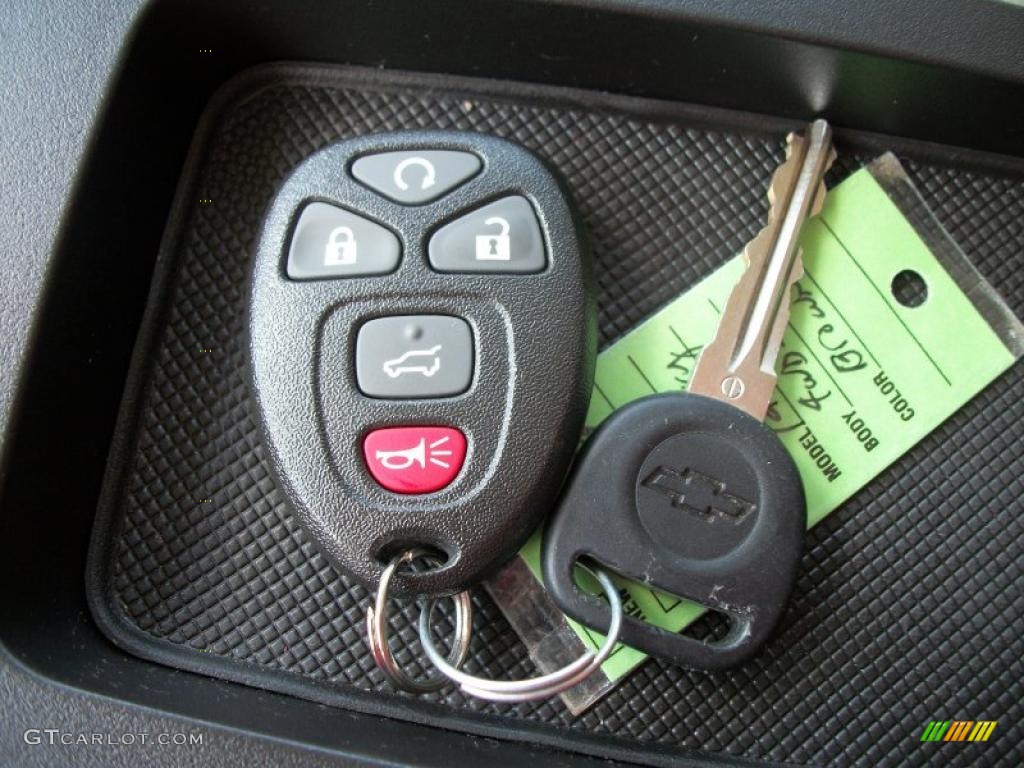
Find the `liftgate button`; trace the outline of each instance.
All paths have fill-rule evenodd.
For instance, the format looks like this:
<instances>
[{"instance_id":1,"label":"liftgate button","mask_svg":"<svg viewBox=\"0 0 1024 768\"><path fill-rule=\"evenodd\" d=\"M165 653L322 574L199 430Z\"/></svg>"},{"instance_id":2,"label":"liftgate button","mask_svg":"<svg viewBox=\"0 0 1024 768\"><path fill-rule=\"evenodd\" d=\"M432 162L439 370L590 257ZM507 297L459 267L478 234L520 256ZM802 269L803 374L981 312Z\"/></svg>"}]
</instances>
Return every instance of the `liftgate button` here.
<instances>
[{"instance_id":1,"label":"liftgate button","mask_svg":"<svg viewBox=\"0 0 1024 768\"><path fill-rule=\"evenodd\" d=\"M448 427L411 426L378 429L369 433L364 440L363 453L370 475L385 489L400 494L424 494L440 490L450 484L462 468L466 452L466 439L459 430Z\"/></svg>"}]
</instances>

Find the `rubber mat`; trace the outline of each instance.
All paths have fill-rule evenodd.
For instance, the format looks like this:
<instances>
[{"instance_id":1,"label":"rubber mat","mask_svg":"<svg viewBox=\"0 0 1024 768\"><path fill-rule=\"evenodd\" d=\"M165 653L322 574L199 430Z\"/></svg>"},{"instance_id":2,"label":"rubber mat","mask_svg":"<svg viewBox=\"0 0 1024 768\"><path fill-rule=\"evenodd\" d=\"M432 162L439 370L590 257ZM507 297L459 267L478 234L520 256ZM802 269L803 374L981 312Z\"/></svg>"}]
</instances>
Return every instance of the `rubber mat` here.
<instances>
[{"instance_id":1,"label":"rubber mat","mask_svg":"<svg viewBox=\"0 0 1024 768\"><path fill-rule=\"evenodd\" d=\"M91 600L96 618L113 641L138 655L178 667L334 704L488 735L535 741L643 762L674 763L685 757L733 756L760 761L868 766L897 763L1019 766L1024 727L1024 367L1012 369L809 534L800 578L784 622L769 646L755 660L729 673L695 673L650 660L583 716L572 718L558 700L514 706L483 705L449 689L427 701L391 692L371 658L362 633L367 591L334 571L302 532L270 474L246 382L247 272L264 211L278 184L304 157L335 140L370 132L416 128L482 131L518 141L545 159L565 178L589 230L598 270L601 341L612 341L736 253L764 222L768 177L783 155L784 122L583 92L375 71L281 67L258 71L229 87L205 117L168 232L128 388L91 555ZM1019 315L1024 315L1024 180L936 150L840 133L832 184L888 146L895 150L939 219ZM496 678L534 675L523 646L480 588L469 671ZM986 744L925 744L918 741L929 720L998 720ZM396 648L414 642L416 608L395 609ZM398 659L421 672L422 660L403 650Z\"/></svg>"}]
</instances>

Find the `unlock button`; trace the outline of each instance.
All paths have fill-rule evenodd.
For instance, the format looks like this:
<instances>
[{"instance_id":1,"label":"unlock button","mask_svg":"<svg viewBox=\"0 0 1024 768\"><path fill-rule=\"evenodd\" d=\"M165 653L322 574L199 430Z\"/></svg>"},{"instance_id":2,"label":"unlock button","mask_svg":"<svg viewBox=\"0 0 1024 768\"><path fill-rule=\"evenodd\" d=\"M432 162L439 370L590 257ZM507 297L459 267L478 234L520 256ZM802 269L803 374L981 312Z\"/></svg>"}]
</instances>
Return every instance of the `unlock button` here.
<instances>
[{"instance_id":1,"label":"unlock button","mask_svg":"<svg viewBox=\"0 0 1024 768\"><path fill-rule=\"evenodd\" d=\"M431 237L428 246L428 256L432 268L438 272L461 273L529 273L542 271L546 264L544 241L534 210L527 199L518 195L503 198L463 215L440 229Z\"/></svg>"}]
</instances>

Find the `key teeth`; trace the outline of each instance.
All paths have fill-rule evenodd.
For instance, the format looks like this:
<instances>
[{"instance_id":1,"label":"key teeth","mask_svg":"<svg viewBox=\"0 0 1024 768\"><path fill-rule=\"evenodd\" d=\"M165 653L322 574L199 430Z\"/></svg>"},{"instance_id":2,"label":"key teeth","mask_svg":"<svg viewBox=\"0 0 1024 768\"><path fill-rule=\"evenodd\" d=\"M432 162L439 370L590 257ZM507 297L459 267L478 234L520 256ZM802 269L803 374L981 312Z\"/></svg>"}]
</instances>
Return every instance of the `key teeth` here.
<instances>
[{"instance_id":1,"label":"key teeth","mask_svg":"<svg viewBox=\"0 0 1024 768\"><path fill-rule=\"evenodd\" d=\"M823 182L819 187L814 200L809 211L809 216L814 216L820 213L823 208L827 194L827 190Z\"/></svg>"},{"instance_id":2,"label":"key teeth","mask_svg":"<svg viewBox=\"0 0 1024 768\"><path fill-rule=\"evenodd\" d=\"M802 196L797 203L801 218L820 212L827 193L822 176L836 158L827 124L823 122L812 124L806 135L792 133L786 136L786 158L773 173L767 192L770 207L766 224L743 248L744 271L731 293L713 338L704 348L691 375L689 391L724 401L762 420L777 383L775 364L790 315L793 286L804 274L799 238L799 226L786 228L786 238L776 254L775 235L784 222L794 195ZM739 395L728 395L721 386L726 376L734 377L743 385ZM773 258L787 260L769 273ZM771 279L764 287L758 282Z\"/></svg>"},{"instance_id":3,"label":"key teeth","mask_svg":"<svg viewBox=\"0 0 1024 768\"><path fill-rule=\"evenodd\" d=\"M801 150L804 139L803 135L797 132L789 132L786 137L786 156L787 160L793 156L794 151Z\"/></svg>"},{"instance_id":4,"label":"key teeth","mask_svg":"<svg viewBox=\"0 0 1024 768\"><path fill-rule=\"evenodd\" d=\"M788 283L788 287L791 291L796 282L802 278L805 273L802 255L802 250L795 258Z\"/></svg>"},{"instance_id":5,"label":"key teeth","mask_svg":"<svg viewBox=\"0 0 1024 768\"><path fill-rule=\"evenodd\" d=\"M779 215L779 207L776 192L782 182L780 181L787 175L793 175L799 171L800 159L804 151L805 138L800 134L791 131L786 138L786 160L778 166L773 173L767 191L767 196L770 206L768 214L766 228L770 227L775 218Z\"/></svg>"}]
</instances>

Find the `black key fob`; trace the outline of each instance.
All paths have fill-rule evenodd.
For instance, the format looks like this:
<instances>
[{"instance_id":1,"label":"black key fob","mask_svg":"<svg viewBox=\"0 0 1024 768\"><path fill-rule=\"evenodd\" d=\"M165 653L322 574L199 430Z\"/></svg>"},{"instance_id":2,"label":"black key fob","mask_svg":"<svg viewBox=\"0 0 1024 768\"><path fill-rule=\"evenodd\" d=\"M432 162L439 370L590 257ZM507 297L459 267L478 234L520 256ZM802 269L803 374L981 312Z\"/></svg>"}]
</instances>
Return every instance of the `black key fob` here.
<instances>
[{"instance_id":1,"label":"black key fob","mask_svg":"<svg viewBox=\"0 0 1024 768\"><path fill-rule=\"evenodd\" d=\"M716 643L669 632L627 615L620 636L625 644L684 667L715 671L748 659L768 637L782 615L797 574L806 524L805 497L796 465L774 433L755 418L725 403L693 393L652 395L625 405L610 416L588 440L572 473L560 505L545 529L542 553L543 580L555 601L567 615L598 631L608 628L608 604L578 588L572 575L577 560L587 559L651 588L693 601L727 616L730 625L727 635Z\"/></svg>"},{"instance_id":2,"label":"black key fob","mask_svg":"<svg viewBox=\"0 0 1024 768\"><path fill-rule=\"evenodd\" d=\"M549 169L525 148L490 136L466 133L410 132L357 138L328 146L300 163L278 191L268 211L253 268L249 322L251 378L271 464L301 523L334 564L372 587L390 558L414 546L438 552L440 567L395 574L394 596L437 596L465 589L509 560L552 507L570 465L590 395L596 351L596 321L590 260L568 197Z\"/></svg>"}]
</instances>

